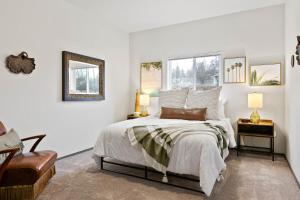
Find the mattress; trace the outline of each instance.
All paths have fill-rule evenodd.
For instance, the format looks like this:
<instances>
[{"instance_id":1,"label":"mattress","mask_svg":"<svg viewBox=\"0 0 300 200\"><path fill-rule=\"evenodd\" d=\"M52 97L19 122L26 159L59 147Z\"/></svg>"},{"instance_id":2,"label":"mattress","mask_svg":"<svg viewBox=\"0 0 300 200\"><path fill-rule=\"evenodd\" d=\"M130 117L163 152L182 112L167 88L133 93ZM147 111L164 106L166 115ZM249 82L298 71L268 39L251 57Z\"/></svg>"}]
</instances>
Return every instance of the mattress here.
<instances>
[{"instance_id":1,"label":"mattress","mask_svg":"<svg viewBox=\"0 0 300 200\"><path fill-rule=\"evenodd\" d=\"M209 135L203 134L190 135L182 138L174 145L167 170L174 173L198 176L200 179L200 187L205 194L209 196L217 179L218 179L221 172L226 169L226 165L224 159L228 156L229 152L227 148L224 152L224 157L221 156L217 146L215 138ZM93 157L98 165L100 166L100 157L104 156L116 159L124 162L148 166L145 160L141 150L135 147L131 146L126 131L129 127L144 125L168 125L179 124L202 123L198 121L192 121L172 119L161 119L154 117L145 117L132 120L128 120L111 124L100 133L93 149ZM204 121L217 125L223 126L227 133L227 142L231 148L236 146L234 135L234 132L229 119L223 119L221 120L212 120Z\"/></svg>"}]
</instances>

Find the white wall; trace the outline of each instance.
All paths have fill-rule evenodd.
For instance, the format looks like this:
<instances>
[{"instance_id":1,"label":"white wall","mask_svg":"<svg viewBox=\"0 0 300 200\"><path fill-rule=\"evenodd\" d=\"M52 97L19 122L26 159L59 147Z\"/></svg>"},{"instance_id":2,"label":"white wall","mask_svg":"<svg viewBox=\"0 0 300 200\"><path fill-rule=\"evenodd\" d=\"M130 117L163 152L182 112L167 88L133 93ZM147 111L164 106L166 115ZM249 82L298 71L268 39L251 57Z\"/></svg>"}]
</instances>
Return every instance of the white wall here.
<instances>
[{"instance_id":1,"label":"white wall","mask_svg":"<svg viewBox=\"0 0 300 200\"><path fill-rule=\"evenodd\" d=\"M46 133L47 137L41 144L40 149L52 149L57 151L61 156L92 147L99 133L103 127L112 122L125 119L128 110L129 100L129 37L127 33L116 31L105 25L99 23L97 17L64 1L58 0L43 1L39 0L1 0L0 5L0 112L0 119L10 128L15 128L22 137L30 136L36 133ZM62 102L62 76L61 53L65 50L106 60L106 78L105 82L106 100L95 102ZM5 68L5 58L11 54L16 54L26 50L30 56L36 58L36 68L31 75L13 74Z\"/></svg>"},{"instance_id":2,"label":"white wall","mask_svg":"<svg viewBox=\"0 0 300 200\"><path fill-rule=\"evenodd\" d=\"M249 65L275 63L280 62L284 64L284 6L276 6L267 8L223 16L182 24L155 29L141 32L137 32L130 35L130 65L132 69L131 74L131 102L134 102L133 98L135 90L139 88L139 67L140 63L148 61L157 61L162 60L164 69L163 78L164 86L166 86L166 75L167 59L179 57L207 54L217 52L221 53L223 57L228 57L247 56L247 61ZM253 91L264 92L264 108L260 111L262 118L269 118L274 120L276 124L277 137L275 141L275 152L285 152L284 113L284 86L268 87L249 87L248 84L235 84L231 85L225 84L223 88L222 96L228 100L226 108L227 116L231 118L233 123L240 117L249 117L251 110L247 108L247 93ZM253 140L247 140L247 144L253 145L258 144ZM268 144L265 140L263 146ZM133 103L130 108L133 110Z\"/></svg>"},{"instance_id":3,"label":"white wall","mask_svg":"<svg viewBox=\"0 0 300 200\"><path fill-rule=\"evenodd\" d=\"M286 64L287 68L286 73L286 127L288 135L287 146L287 157L292 169L300 183L300 145L299 121L300 119L300 78L300 66L296 64L294 68L291 67L291 63L290 61L291 55L295 54L295 48L297 44L297 35L300 36L300 14L299 10L300 6L300 0L289 0L286 5L285 18L285 28L286 60Z\"/></svg>"},{"instance_id":4,"label":"white wall","mask_svg":"<svg viewBox=\"0 0 300 200\"><path fill-rule=\"evenodd\" d=\"M283 62L284 56L284 11L282 6L268 8L218 17L136 33L130 34L130 61L131 73L129 74L129 38L127 33L121 32L99 22L96 16L64 1L56 0L47 1L33 0L20 1L16 0L2 0L0 4L0 23L1 27L0 36L0 92L0 120L5 122L9 128L15 128L23 137L42 132L47 134L45 141L41 144L40 149L54 149L62 156L91 147L94 143L98 133L109 123L124 119L127 113L129 103L128 94L131 98L131 110L133 110L133 99L135 89L139 88L139 66L142 61L163 60L165 76L167 58L206 54L212 52L220 52L223 57L240 56L247 56L249 64L258 64L274 62ZM61 102L61 70L61 54L62 50L66 50L106 60L106 100L98 102ZM265 105L260 114L265 118L271 118L276 122L278 135L276 142L276 152L285 152L284 115L284 87L262 87L256 88L250 87L246 84L238 85L224 85L222 96L228 100L226 113L234 121L239 117L248 117L251 111L247 107L247 92L252 91L262 91L265 95ZM36 59L36 69L31 75L16 75L9 72L5 67L5 57L11 54L17 54L24 50ZM293 83L287 74L288 82ZM129 75L131 81L129 93ZM295 83L289 86L296 87ZM164 77L164 85L167 83Z\"/></svg>"}]
</instances>

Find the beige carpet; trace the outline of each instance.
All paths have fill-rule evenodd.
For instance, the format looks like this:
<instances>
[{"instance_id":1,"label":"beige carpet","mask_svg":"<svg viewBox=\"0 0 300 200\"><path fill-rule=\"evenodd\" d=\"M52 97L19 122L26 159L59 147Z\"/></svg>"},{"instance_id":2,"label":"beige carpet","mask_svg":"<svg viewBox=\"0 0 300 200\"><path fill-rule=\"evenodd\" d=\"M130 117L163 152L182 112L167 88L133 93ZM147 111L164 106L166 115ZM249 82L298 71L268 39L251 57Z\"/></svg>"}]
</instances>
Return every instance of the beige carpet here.
<instances>
[{"instance_id":1,"label":"beige carpet","mask_svg":"<svg viewBox=\"0 0 300 200\"><path fill-rule=\"evenodd\" d=\"M248 200L254 200L258 199L267 200L296 200L300 199L300 191L289 168L287 163L283 157L277 157L274 163L267 156L245 155L237 158L233 153L226 161L228 167L225 174L225 179L221 182L216 184L212 194L209 198L202 194L168 186L135 178L98 170L93 162L90 158L90 151L86 153L58 161L57 166L58 175L52 180L37 200L135 200L191 200L214 199L235 200L239 199Z\"/></svg>"},{"instance_id":2,"label":"beige carpet","mask_svg":"<svg viewBox=\"0 0 300 200\"><path fill-rule=\"evenodd\" d=\"M49 200L54 198L56 199L67 200L139 200L156 200L160 199L171 200L177 199L196 200L202 199L197 193L191 194L179 189L176 189L156 183L145 181L138 179L120 175L121 176L108 172L100 172L94 167L80 171L77 173L73 173L57 179L51 183L43 194L40 199Z\"/></svg>"}]
</instances>

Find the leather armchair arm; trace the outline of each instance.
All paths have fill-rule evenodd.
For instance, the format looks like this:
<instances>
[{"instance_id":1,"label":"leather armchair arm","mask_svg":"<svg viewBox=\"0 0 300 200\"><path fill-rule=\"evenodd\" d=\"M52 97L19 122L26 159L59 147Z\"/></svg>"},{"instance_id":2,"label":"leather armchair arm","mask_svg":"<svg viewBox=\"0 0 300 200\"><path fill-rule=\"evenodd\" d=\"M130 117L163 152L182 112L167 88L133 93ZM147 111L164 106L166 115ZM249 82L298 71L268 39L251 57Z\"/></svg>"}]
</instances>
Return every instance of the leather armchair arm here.
<instances>
[{"instance_id":1,"label":"leather armchair arm","mask_svg":"<svg viewBox=\"0 0 300 200\"><path fill-rule=\"evenodd\" d=\"M15 154L15 153L19 151L19 148L12 148L8 149L0 151L0 154L4 154L9 153L9 154L6 158L4 162L0 165L0 182L2 177L2 176L7 166Z\"/></svg>"},{"instance_id":2,"label":"leather armchair arm","mask_svg":"<svg viewBox=\"0 0 300 200\"><path fill-rule=\"evenodd\" d=\"M33 145L30 150L30 152L34 152L36 148L41 141L46 135L44 134L40 135L38 135L25 138L21 139L22 143L24 141L35 139L37 139L37 140Z\"/></svg>"}]
</instances>

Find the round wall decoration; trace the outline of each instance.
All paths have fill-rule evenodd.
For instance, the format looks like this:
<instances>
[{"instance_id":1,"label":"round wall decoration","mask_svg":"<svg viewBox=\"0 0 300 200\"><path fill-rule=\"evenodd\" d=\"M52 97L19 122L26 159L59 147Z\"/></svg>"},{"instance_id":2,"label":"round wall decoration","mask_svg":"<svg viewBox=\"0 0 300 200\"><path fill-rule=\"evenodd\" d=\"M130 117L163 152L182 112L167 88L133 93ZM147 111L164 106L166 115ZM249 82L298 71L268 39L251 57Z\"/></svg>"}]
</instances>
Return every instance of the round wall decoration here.
<instances>
[{"instance_id":1,"label":"round wall decoration","mask_svg":"<svg viewBox=\"0 0 300 200\"><path fill-rule=\"evenodd\" d=\"M16 73L16 74L20 73L29 74L35 69L35 59L33 58L29 58L28 54L26 52L22 52L17 56L11 55L7 57L6 61L7 67L12 73Z\"/></svg>"}]
</instances>

